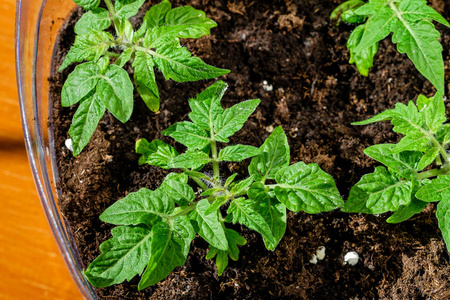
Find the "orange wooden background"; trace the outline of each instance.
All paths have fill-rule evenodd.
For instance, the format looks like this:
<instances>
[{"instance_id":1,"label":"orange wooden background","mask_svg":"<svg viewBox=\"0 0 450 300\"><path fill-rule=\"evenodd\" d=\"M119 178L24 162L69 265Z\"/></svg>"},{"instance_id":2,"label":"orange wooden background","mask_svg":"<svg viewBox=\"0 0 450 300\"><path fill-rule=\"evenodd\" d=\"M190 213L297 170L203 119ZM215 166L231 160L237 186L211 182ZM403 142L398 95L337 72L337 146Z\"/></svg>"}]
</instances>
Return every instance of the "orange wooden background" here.
<instances>
[{"instance_id":1,"label":"orange wooden background","mask_svg":"<svg viewBox=\"0 0 450 300\"><path fill-rule=\"evenodd\" d=\"M14 50L14 32L15 0L0 0L0 132L0 299L31 299L35 300L42 299L83 299L69 274L44 215L33 181L25 149L21 125L15 75Z\"/></svg>"}]
</instances>

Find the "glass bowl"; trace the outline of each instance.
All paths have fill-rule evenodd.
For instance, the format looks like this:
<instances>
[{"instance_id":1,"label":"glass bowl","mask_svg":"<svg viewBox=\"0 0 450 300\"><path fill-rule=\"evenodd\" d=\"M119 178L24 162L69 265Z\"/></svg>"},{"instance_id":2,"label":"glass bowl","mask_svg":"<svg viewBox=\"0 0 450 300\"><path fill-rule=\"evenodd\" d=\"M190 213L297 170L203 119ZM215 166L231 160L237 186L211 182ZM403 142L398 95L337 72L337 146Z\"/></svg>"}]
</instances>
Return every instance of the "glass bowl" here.
<instances>
[{"instance_id":1,"label":"glass bowl","mask_svg":"<svg viewBox=\"0 0 450 300\"><path fill-rule=\"evenodd\" d=\"M54 151L55 151L49 121L50 110L52 106L49 102L49 89L48 80L52 66L52 60L55 42L59 30L63 27L65 19L73 9L75 5L71 0L17 0L16 17L15 49L16 53L16 72L23 129L28 156L37 190L45 213L60 250L72 276L82 295L87 299L97 299L94 290L82 273L83 266L75 244L73 240L70 227L61 214L57 202L57 192L56 188L57 174Z\"/></svg>"}]
</instances>

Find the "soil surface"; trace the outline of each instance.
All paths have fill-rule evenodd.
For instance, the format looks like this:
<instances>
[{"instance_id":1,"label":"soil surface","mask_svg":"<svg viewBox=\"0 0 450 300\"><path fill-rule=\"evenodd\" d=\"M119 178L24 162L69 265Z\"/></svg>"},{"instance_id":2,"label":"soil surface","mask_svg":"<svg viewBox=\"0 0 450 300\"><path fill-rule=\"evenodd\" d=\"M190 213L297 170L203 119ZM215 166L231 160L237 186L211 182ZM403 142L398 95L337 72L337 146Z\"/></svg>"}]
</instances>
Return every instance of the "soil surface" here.
<instances>
[{"instance_id":1,"label":"soil surface","mask_svg":"<svg viewBox=\"0 0 450 300\"><path fill-rule=\"evenodd\" d=\"M300 161L318 164L335 178L338 187L345 200L351 187L365 174L373 171L376 163L362 153L370 145L397 141L398 137L387 123L358 127L349 124L355 121L365 119L388 108L393 108L395 103L415 99L419 93L432 95L434 90L430 83L418 73L405 55L399 54L389 39L381 43L374 67L367 79L361 76L353 65L348 64L349 54L345 44L353 26L342 24L338 27L328 19L331 12L342 0L233 0L172 0L173 6L188 5L204 10L218 25L207 38L182 41L195 54L211 65L230 69L231 73L221 78L230 85L222 104L227 107L247 99L260 98L262 102L245 126L231 140L231 144L241 143L260 146L276 125L282 125L289 139L293 163ZM371 216L335 212L315 215L289 213L286 234L274 252L266 250L260 235L243 227L237 229L249 242L242 247L239 262L232 261L222 276L218 277L213 261L204 259L209 245L200 238L194 240L185 266L177 268L162 282L141 292L137 291L138 278L123 284L96 290L101 299L450 299L450 273L449 256L437 225L434 205L429 205L424 212L401 224L391 225L384 222L389 215ZM129 193L144 187L156 189L167 172L152 166L139 166L134 144L138 138L161 139L183 150L171 140L161 135L161 131L176 122L187 119L188 101L215 80L181 84L167 81L158 73L162 105L159 114L150 112L139 97L135 94L135 109L130 121L123 125L108 113L102 119L90 143L76 159L64 145L75 108L60 108L60 92L65 78L74 66L60 74L56 71L74 39L73 26L81 11L77 10L67 23L57 45L54 76L50 80L52 84L54 141L59 173L60 207L72 230L85 267L100 253L99 245L110 237L111 226L100 221L99 216L106 208ZM450 29L436 25L442 36L446 66L450 66ZM223 170L244 175L249 162L222 165ZM450 5L443 0L433 0L431 5L450 20ZM361 259L356 266L343 265L343 257L348 251L357 251ZM315 252L321 245L326 247L326 258L314 265L309 262ZM145 8L160 1L146 2ZM134 21L138 22L143 16L142 12Z\"/></svg>"}]
</instances>

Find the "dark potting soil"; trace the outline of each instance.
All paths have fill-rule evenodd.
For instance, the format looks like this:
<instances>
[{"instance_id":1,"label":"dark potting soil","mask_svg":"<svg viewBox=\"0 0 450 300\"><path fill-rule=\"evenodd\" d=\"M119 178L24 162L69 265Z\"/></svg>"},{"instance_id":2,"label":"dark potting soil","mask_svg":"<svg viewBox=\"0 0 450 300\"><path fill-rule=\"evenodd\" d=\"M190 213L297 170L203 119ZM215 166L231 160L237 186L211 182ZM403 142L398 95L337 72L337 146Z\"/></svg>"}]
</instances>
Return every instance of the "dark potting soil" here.
<instances>
[{"instance_id":1,"label":"dark potting soil","mask_svg":"<svg viewBox=\"0 0 450 300\"><path fill-rule=\"evenodd\" d=\"M222 104L227 107L247 99L259 98L263 101L246 124L231 140L231 144L240 143L259 146L276 126L281 125L288 136L293 162L317 163L334 177L345 200L350 188L365 174L373 171L376 163L362 153L370 145L397 141L398 137L387 123L358 127L349 124L361 120L394 106L397 101L405 103L420 94L433 95L433 87L414 67L407 57L398 53L391 41L383 41L373 69L368 78L362 77L348 61L347 39L353 27L343 24L337 28L329 19L330 13L342 0L234 0L172 0L173 6L190 5L204 11L219 24L207 38L182 41L194 54L210 64L231 69L231 73L221 78L230 85ZM162 282L141 292L137 291L138 278L123 284L96 290L101 299L379 299L450 299L450 272L449 257L434 215L435 206L429 205L424 212L401 224L393 225L384 222L389 215L372 216L334 212L315 215L289 213L286 234L274 252L266 250L260 235L243 227L236 227L249 242L240 248L240 259L236 262L231 261L224 274L218 278L213 261L204 259L209 245L200 238L194 240L185 266L177 268ZM57 45L54 76L50 79L53 104L53 127L59 177L59 205L71 228L85 267L100 253L99 245L110 237L111 226L100 221L99 216L107 207L126 195L143 187L156 189L168 172L152 166L139 166L134 144L137 139L161 139L183 150L170 139L161 135L161 131L176 122L187 119L189 100L215 80L181 84L165 81L161 74L157 74L162 103L160 112L155 114L146 108L139 96L135 94L135 110L129 122L122 124L108 113L102 119L90 143L77 158L64 145L75 107L61 109L60 94L63 82L71 69L60 74L57 70L74 39L73 26L82 11L78 9L66 24ZM450 65L450 30L438 25L443 41L446 66ZM244 176L249 162L223 164L223 172L236 172ZM450 5L443 0L432 0L431 5L450 20ZM354 266L343 265L343 257L348 251L356 251L362 259ZM308 262L319 246L326 246L326 258L314 265ZM160 2L152 0L145 7Z\"/></svg>"}]
</instances>

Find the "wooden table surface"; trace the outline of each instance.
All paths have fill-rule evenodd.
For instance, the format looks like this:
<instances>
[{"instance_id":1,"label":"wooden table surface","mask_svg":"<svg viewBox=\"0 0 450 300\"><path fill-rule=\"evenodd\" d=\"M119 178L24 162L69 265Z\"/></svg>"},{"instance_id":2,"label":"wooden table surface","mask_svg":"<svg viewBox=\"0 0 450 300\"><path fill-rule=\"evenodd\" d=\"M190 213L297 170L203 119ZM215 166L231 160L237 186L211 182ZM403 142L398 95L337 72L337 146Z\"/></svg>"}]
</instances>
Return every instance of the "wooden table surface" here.
<instances>
[{"instance_id":1,"label":"wooden table surface","mask_svg":"<svg viewBox=\"0 0 450 300\"><path fill-rule=\"evenodd\" d=\"M0 20L0 164L0 299L31 299L35 300L42 299L83 299L71 277L59 251L41 206L32 177L25 148L21 124L15 75L14 50L14 34L15 0L0 0L1 15Z\"/></svg>"}]
</instances>

